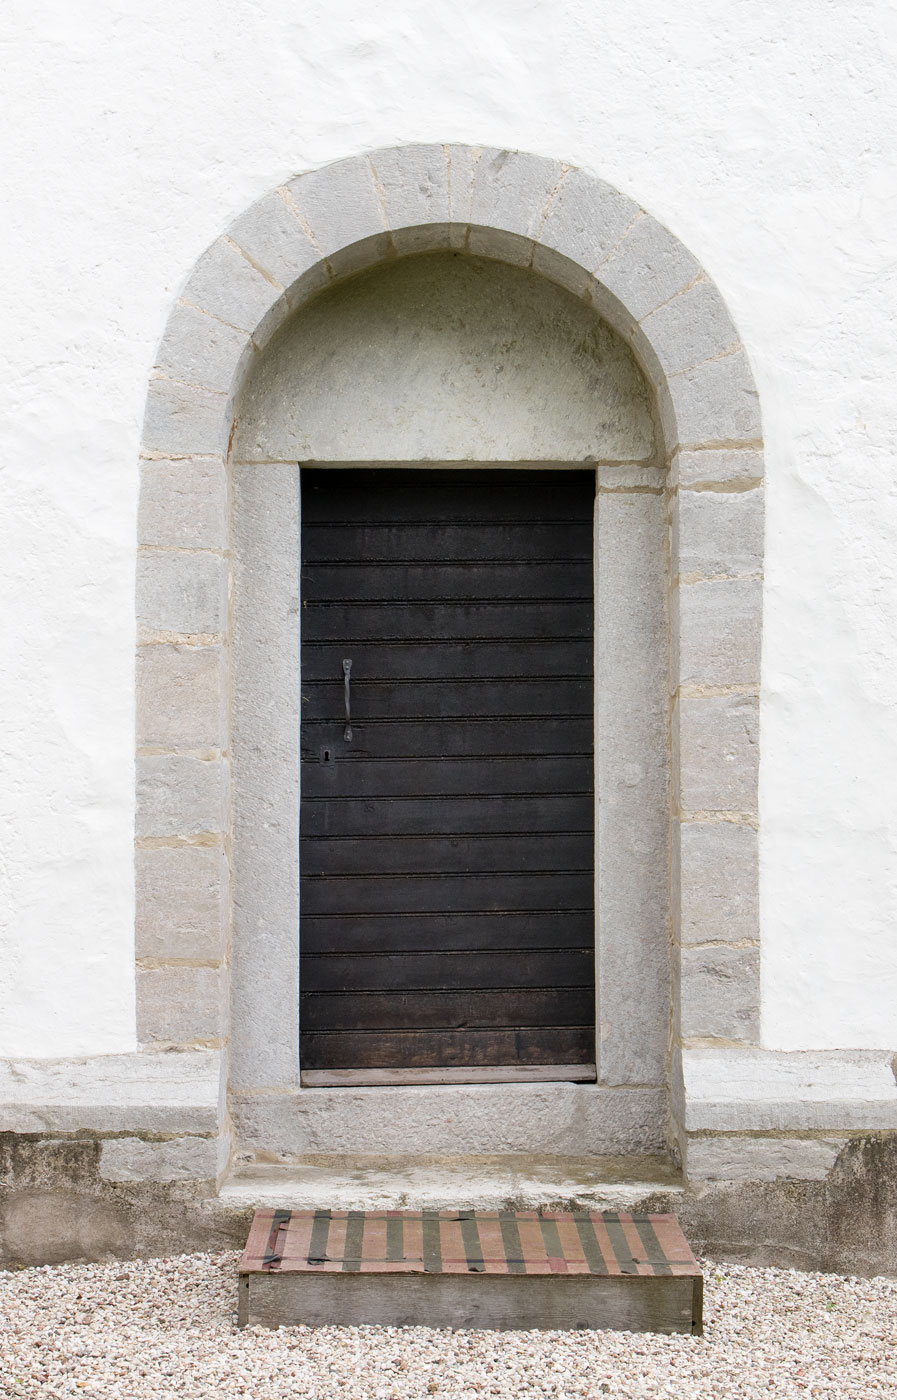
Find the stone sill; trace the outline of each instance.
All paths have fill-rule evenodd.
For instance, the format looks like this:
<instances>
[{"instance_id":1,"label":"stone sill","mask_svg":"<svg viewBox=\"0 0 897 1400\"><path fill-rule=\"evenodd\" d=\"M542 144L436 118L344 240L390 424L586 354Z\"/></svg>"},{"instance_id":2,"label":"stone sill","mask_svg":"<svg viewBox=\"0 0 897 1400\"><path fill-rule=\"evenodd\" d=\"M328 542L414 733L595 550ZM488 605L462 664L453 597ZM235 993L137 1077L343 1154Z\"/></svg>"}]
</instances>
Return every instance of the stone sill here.
<instances>
[{"instance_id":1,"label":"stone sill","mask_svg":"<svg viewBox=\"0 0 897 1400\"><path fill-rule=\"evenodd\" d=\"M222 1057L219 1051L155 1051L57 1060L0 1059L0 1132L31 1134L88 1132L174 1135L178 1134L217 1135L223 1118Z\"/></svg>"},{"instance_id":2,"label":"stone sill","mask_svg":"<svg viewBox=\"0 0 897 1400\"><path fill-rule=\"evenodd\" d=\"M892 1066L893 1052L882 1050L784 1052L745 1048L695 1049L681 1051L681 1073L673 1090L674 1111L686 1132L788 1132L897 1130L897 1082Z\"/></svg>"}]
</instances>

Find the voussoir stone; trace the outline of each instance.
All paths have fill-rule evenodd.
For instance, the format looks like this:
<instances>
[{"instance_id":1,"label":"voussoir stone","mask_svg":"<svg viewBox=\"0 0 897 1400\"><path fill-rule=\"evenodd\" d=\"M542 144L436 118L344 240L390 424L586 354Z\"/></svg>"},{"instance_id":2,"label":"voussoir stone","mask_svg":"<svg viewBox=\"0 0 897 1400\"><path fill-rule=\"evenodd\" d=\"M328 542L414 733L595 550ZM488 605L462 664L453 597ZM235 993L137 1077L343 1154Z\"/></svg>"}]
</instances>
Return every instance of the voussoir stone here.
<instances>
[{"instance_id":1,"label":"voussoir stone","mask_svg":"<svg viewBox=\"0 0 897 1400\"><path fill-rule=\"evenodd\" d=\"M321 263L321 253L301 225L296 213L289 203L286 190L277 190L257 201L234 221L228 229L228 237L276 282L287 289L299 278ZM322 282L327 280L326 270L322 270Z\"/></svg>"},{"instance_id":2,"label":"voussoir stone","mask_svg":"<svg viewBox=\"0 0 897 1400\"><path fill-rule=\"evenodd\" d=\"M241 362L254 353L249 333L235 328L189 304L181 302L175 305L169 317L156 360L156 367L167 376L199 385L221 393L230 394L241 373Z\"/></svg>"},{"instance_id":3,"label":"voussoir stone","mask_svg":"<svg viewBox=\"0 0 897 1400\"><path fill-rule=\"evenodd\" d=\"M689 369L704 361L733 350L739 343L739 337L720 293L709 280L703 278L659 307L643 319L641 326L666 377Z\"/></svg>"},{"instance_id":4,"label":"voussoir stone","mask_svg":"<svg viewBox=\"0 0 897 1400\"><path fill-rule=\"evenodd\" d=\"M758 394L744 350L740 350L717 359L709 360L682 373L671 376L667 381L675 423L675 439L679 447L757 441L762 431Z\"/></svg>"},{"instance_id":5,"label":"voussoir stone","mask_svg":"<svg viewBox=\"0 0 897 1400\"><path fill-rule=\"evenodd\" d=\"M645 214L635 221L611 253L596 269L597 280L620 301L634 320L641 321L653 310L687 288L701 273L700 265L682 244L665 228L649 215Z\"/></svg>"},{"instance_id":6,"label":"voussoir stone","mask_svg":"<svg viewBox=\"0 0 897 1400\"><path fill-rule=\"evenodd\" d=\"M283 288L261 273L227 237L219 237L199 260L184 289L183 299L238 329L252 333L281 295Z\"/></svg>"},{"instance_id":7,"label":"voussoir stone","mask_svg":"<svg viewBox=\"0 0 897 1400\"><path fill-rule=\"evenodd\" d=\"M565 174L549 207L547 218L538 235L539 241L534 264L538 269L543 251L549 249L571 260L591 274L609 255L638 217L640 210L637 204L605 182L575 167Z\"/></svg>"},{"instance_id":8,"label":"voussoir stone","mask_svg":"<svg viewBox=\"0 0 897 1400\"><path fill-rule=\"evenodd\" d=\"M325 257L356 242L383 235L383 247L385 251L387 226L384 210L376 187L373 166L367 156L356 156L295 177L286 186L302 217L307 223L314 242Z\"/></svg>"}]
</instances>

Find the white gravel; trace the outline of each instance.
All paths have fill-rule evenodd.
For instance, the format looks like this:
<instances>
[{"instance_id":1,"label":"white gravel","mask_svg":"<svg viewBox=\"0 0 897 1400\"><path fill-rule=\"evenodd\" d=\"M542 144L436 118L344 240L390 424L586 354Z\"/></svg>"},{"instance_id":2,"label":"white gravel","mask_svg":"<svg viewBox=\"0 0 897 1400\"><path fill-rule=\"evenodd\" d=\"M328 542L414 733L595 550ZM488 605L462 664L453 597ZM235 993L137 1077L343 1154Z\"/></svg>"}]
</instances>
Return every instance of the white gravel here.
<instances>
[{"instance_id":1,"label":"white gravel","mask_svg":"<svg viewBox=\"0 0 897 1400\"><path fill-rule=\"evenodd\" d=\"M672 1397L676 1400L808 1396L850 1398L897 1394L897 1279L858 1279L705 1263L706 1331L704 1339L607 1332L506 1333L368 1327L237 1331L234 1318L237 1254L231 1253L101 1265L67 1265L0 1274L0 1397L107 1396L122 1400L250 1397L259 1400L312 1396L317 1400L427 1400L432 1396L481 1400L485 1397Z\"/></svg>"}]
</instances>

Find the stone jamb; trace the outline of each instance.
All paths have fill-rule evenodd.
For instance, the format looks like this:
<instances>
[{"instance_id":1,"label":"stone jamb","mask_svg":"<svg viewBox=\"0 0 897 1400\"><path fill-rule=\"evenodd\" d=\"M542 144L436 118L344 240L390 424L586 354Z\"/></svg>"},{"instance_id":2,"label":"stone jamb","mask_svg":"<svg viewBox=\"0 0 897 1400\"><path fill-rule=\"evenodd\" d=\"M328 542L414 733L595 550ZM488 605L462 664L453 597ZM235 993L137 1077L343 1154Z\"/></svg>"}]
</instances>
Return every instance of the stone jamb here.
<instances>
[{"instance_id":1,"label":"stone jamb","mask_svg":"<svg viewBox=\"0 0 897 1400\"><path fill-rule=\"evenodd\" d=\"M565 164L517 152L435 145L399 147L351 158L297 177L251 206L200 258L170 316L151 380L144 423L138 601L139 637L139 716L137 845L146 872L137 918L152 947L159 947L171 911L153 874L154 852L216 851L227 857L230 837L229 650L226 456L234 403L252 363L277 328L313 294L340 277L403 253L453 247L531 267L585 299L629 341L655 390L670 474L671 741L673 764L674 1061L681 1047L756 1045L759 1013L759 934L756 909L757 746L762 518L762 446L758 398L744 350L717 290L688 251L646 212L606 183ZM140 1038L147 1044L221 1045L227 1027L227 861L218 860L211 893L179 952L138 958ZM713 844L727 847L727 887L722 901L707 886ZM162 971L170 983L167 1002L150 991Z\"/></svg>"}]
</instances>

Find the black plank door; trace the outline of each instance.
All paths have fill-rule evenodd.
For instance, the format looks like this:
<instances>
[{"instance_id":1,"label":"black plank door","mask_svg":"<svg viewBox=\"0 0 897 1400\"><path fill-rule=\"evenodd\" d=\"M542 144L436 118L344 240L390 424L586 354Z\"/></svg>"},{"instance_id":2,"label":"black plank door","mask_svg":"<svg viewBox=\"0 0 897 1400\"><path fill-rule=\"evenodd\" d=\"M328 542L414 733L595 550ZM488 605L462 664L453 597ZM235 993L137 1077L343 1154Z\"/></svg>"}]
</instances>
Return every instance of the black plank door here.
<instances>
[{"instance_id":1,"label":"black plank door","mask_svg":"<svg viewBox=\"0 0 897 1400\"><path fill-rule=\"evenodd\" d=\"M593 763L593 473L584 471L302 469L302 679L300 1052L303 1070L516 1067L594 1062ZM349 661L350 740L347 736L345 661Z\"/></svg>"}]
</instances>

